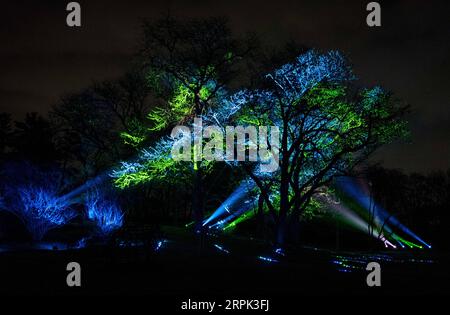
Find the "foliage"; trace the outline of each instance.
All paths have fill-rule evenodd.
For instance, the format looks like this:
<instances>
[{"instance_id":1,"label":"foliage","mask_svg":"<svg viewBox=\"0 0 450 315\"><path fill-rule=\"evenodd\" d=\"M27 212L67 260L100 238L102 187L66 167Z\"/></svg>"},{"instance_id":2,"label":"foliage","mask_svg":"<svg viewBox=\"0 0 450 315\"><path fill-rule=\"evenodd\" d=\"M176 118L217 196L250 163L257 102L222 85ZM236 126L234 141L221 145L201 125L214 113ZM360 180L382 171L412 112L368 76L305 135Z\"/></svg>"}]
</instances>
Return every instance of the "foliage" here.
<instances>
[{"instance_id":1,"label":"foliage","mask_svg":"<svg viewBox=\"0 0 450 315\"><path fill-rule=\"evenodd\" d=\"M109 235L114 231L120 228L123 224L123 214L117 202L108 197L98 189L95 189L90 191L87 195L85 202L87 210L87 214L89 219L94 221L98 227L102 235Z\"/></svg>"},{"instance_id":2,"label":"foliage","mask_svg":"<svg viewBox=\"0 0 450 315\"><path fill-rule=\"evenodd\" d=\"M47 232L52 229L66 224L76 215L75 211L72 209L68 201L61 197L61 191L65 189L65 180L60 171L52 169L45 169L39 168L29 163L20 162L22 163L9 163L2 165L2 180L0 183L0 188L3 200L3 209L16 215L24 224L27 229L35 240L41 240Z\"/></svg>"},{"instance_id":3,"label":"foliage","mask_svg":"<svg viewBox=\"0 0 450 315\"><path fill-rule=\"evenodd\" d=\"M111 175L114 179L115 186L123 189L128 187L147 183L153 181L169 181L173 180L176 174L181 175L182 163L180 163L171 158L171 150L173 142L173 139L167 138L163 138L147 149L142 149L137 159L132 162L122 161L119 169L113 171Z\"/></svg>"},{"instance_id":4,"label":"foliage","mask_svg":"<svg viewBox=\"0 0 450 315\"><path fill-rule=\"evenodd\" d=\"M406 134L406 124L401 118L405 110L390 94L377 87L370 89L360 89L352 84L355 78L342 55L333 51L323 54L312 50L299 56L294 62L283 65L266 76L267 82L261 88L242 94L245 101L239 100L243 110L236 114L236 121L247 121L258 124L262 123L279 127L281 131L280 159L278 172L269 174L261 172L259 168L244 163L246 170L259 187L265 202L276 221L284 225L289 214L294 221L304 213L317 189L330 183L334 177L348 173L369 156L376 148ZM270 197L275 186L279 197L279 205Z\"/></svg>"},{"instance_id":5,"label":"foliage","mask_svg":"<svg viewBox=\"0 0 450 315\"><path fill-rule=\"evenodd\" d=\"M17 192L19 197L16 204L12 205L9 210L18 216L22 221L35 240L40 240L49 230L59 226L63 226L73 218L76 214L70 207L68 203L57 196L56 192L49 188L37 187L30 184L26 186L17 188Z\"/></svg>"}]
</instances>

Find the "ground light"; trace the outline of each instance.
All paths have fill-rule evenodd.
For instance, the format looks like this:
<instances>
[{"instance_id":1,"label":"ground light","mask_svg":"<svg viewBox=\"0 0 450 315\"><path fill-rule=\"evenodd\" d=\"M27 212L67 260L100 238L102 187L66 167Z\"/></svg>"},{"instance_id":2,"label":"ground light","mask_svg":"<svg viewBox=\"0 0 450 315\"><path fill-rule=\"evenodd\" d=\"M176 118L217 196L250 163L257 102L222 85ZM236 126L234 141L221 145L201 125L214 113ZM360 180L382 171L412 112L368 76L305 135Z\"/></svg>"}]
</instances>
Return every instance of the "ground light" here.
<instances>
[{"instance_id":1,"label":"ground light","mask_svg":"<svg viewBox=\"0 0 450 315\"><path fill-rule=\"evenodd\" d=\"M227 254L230 254L230 251L226 249L222 246L217 244L214 244L214 247L218 249L218 250Z\"/></svg>"},{"instance_id":2,"label":"ground light","mask_svg":"<svg viewBox=\"0 0 450 315\"><path fill-rule=\"evenodd\" d=\"M161 240L157 241L157 242L155 246L155 251L158 251L162 248L166 241L164 240Z\"/></svg>"},{"instance_id":3,"label":"ground light","mask_svg":"<svg viewBox=\"0 0 450 315\"><path fill-rule=\"evenodd\" d=\"M265 256L258 256L257 258L263 261L273 263L278 263L279 261L273 258Z\"/></svg>"}]
</instances>

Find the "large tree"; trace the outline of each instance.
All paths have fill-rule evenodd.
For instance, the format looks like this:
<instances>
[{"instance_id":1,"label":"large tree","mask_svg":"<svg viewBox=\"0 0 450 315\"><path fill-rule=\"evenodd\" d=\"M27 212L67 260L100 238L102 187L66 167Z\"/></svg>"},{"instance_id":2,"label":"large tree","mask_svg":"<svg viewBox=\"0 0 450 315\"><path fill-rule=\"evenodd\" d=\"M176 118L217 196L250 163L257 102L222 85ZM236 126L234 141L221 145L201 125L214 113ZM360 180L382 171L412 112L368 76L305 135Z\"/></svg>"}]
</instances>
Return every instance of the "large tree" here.
<instances>
[{"instance_id":1,"label":"large tree","mask_svg":"<svg viewBox=\"0 0 450 315\"><path fill-rule=\"evenodd\" d=\"M243 106L236 118L236 122L256 125L277 126L280 130L279 169L275 172L261 172L260 167L244 162L244 168L259 188L263 200L274 219L277 227L276 240L279 244L285 244L288 233L288 226L295 226L316 192L320 187L330 184L335 177L350 172L380 146L405 134L405 123L401 118L405 110L391 95L378 87L366 89L357 87L353 74L345 59L338 53L333 51L325 54L309 51L295 59L292 63L288 63L268 74L264 84L258 89L242 93L238 100Z\"/></svg>"}]
</instances>

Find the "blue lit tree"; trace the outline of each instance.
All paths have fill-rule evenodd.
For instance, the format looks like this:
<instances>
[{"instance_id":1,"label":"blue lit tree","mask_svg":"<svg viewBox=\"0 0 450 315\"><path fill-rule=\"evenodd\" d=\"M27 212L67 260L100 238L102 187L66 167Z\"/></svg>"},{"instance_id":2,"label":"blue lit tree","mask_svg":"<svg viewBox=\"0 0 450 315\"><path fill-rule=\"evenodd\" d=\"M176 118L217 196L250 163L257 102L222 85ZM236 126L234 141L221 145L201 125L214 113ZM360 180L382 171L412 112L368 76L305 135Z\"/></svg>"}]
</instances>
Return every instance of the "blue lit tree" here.
<instances>
[{"instance_id":1,"label":"blue lit tree","mask_svg":"<svg viewBox=\"0 0 450 315\"><path fill-rule=\"evenodd\" d=\"M19 217L31 234L34 240L41 240L47 232L51 229L62 226L71 220L76 214L65 201L61 200L55 191L50 188L37 187L30 184L26 186L17 188L18 199L16 204L12 208L8 209Z\"/></svg>"},{"instance_id":2,"label":"blue lit tree","mask_svg":"<svg viewBox=\"0 0 450 315\"><path fill-rule=\"evenodd\" d=\"M85 202L87 213L88 218L94 222L97 226L99 230L101 235L105 237L109 235L116 230L120 228L123 224L123 219L124 215L117 201L112 198L108 198L103 192L98 189L93 189L87 194Z\"/></svg>"},{"instance_id":3,"label":"blue lit tree","mask_svg":"<svg viewBox=\"0 0 450 315\"><path fill-rule=\"evenodd\" d=\"M8 211L14 214L22 221L34 240L41 240L49 230L67 224L71 219L75 217L76 213L71 207L68 200L62 199L60 194L64 181L61 173L56 171L44 171L28 163L19 163L17 164L8 164L3 166L1 189L3 196L3 210Z\"/></svg>"}]
</instances>

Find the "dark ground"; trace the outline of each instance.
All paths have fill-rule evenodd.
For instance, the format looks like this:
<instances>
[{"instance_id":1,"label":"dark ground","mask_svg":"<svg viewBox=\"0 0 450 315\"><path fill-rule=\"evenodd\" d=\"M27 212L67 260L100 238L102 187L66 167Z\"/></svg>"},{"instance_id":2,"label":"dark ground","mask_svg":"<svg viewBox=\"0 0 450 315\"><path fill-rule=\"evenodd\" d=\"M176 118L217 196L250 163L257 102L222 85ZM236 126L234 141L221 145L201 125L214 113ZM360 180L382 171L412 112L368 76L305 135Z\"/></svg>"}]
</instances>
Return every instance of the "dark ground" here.
<instances>
[{"instance_id":1,"label":"dark ground","mask_svg":"<svg viewBox=\"0 0 450 315\"><path fill-rule=\"evenodd\" d=\"M192 235L179 230L165 228L160 249L154 250L158 243L145 246L115 248L107 246L91 246L83 249L63 250L31 250L6 251L4 244L0 246L0 295L148 295L153 302L169 301L171 308L178 309L182 301L189 298L203 301L213 299L251 299L258 298L271 299L274 308L285 302L295 303L309 295L434 295L449 294L450 272L448 268L449 256L431 251L395 251L371 253L367 252L338 252L308 247L292 250L285 258L272 253L264 243L248 239L211 237L203 242L203 249ZM69 288L66 284L66 264L72 261L80 263L82 270L82 288ZM380 261L382 286L369 288L366 284L367 272L364 267L368 261ZM258 256L276 258L279 262L262 261ZM347 269L335 262L346 258ZM230 253L219 250L213 244L217 244Z\"/></svg>"}]
</instances>

